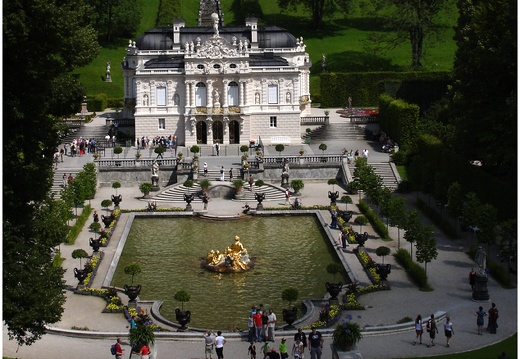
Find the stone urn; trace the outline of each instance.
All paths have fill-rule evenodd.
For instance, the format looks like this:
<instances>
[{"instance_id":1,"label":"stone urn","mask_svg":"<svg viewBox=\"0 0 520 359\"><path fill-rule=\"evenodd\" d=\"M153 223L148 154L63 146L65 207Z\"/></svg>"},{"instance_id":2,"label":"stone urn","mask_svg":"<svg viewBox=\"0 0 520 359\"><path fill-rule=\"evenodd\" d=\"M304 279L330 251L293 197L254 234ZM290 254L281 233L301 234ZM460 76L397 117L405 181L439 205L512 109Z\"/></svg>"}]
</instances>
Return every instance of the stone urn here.
<instances>
[{"instance_id":1,"label":"stone urn","mask_svg":"<svg viewBox=\"0 0 520 359\"><path fill-rule=\"evenodd\" d=\"M176 315L176 319L179 323L181 326L180 331L184 331L187 329L186 324L190 322L191 317L191 313L189 310L183 311L178 308L177 307L175 311Z\"/></svg>"},{"instance_id":2,"label":"stone urn","mask_svg":"<svg viewBox=\"0 0 520 359\"><path fill-rule=\"evenodd\" d=\"M388 274L390 274L391 270L391 265L389 264L376 264L376 273L380 276L380 280L382 281L386 281L387 279Z\"/></svg>"},{"instance_id":3,"label":"stone urn","mask_svg":"<svg viewBox=\"0 0 520 359\"><path fill-rule=\"evenodd\" d=\"M94 252L98 252L100 247L101 247L101 239L97 238L99 239L90 238L89 240L89 244L92 248Z\"/></svg>"},{"instance_id":4,"label":"stone urn","mask_svg":"<svg viewBox=\"0 0 520 359\"><path fill-rule=\"evenodd\" d=\"M326 282L326 288L330 296L331 301L332 300L337 299L337 297L341 291L341 290L343 284L342 282L334 283Z\"/></svg>"},{"instance_id":5,"label":"stone urn","mask_svg":"<svg viewBox=\"0 0 520 359\"><path fill-rule=\"evenodd\" d=\"M120 203L121 203L122 199L122 195L117 195L119 196L112 195L111 199L114 204L114 208L118 208Z\"/></svg>"},{"instance_id":6,"label":"stone urn","mask_svg":"<svg viewBox=\"0 0 520 359\"><path fill-rule=\"evenodd\" d=\"M105 226L105 228L109 228L109 227L111 223L114 219L115 218L113 214L109 216L107 216L101 215L101 219Z\"/></svg>"},{"instance_id":7,"label":"stone urn","mask_svg":"<svg viewBox=\"0 0 520 359\"><path fill-rule=\"evenodd\" d=\"M335 204L337 199L339 198L339 192L337 191L334 192L330 191L329 190L328 195L329 200L330 198L331 204Z\"/></svg>"},{"instance_id":8,"label":"stone urn","mask_svg":"<svg viewBox=\"0 0 520 359\"><path fill-rule=\"evenodd\" d=\"M258 202L256 210L263 210L263 206L262 202L265 198L265 193L264 193L259 192L255 193L255 198Z\"/></svg>"},{"instance_id":9,"label":"stone urn","mask_svg":"<svg viewBox=\"0 0 520 359\"><path fill-rule=\"evenodd\" d=\"M127 295L130 301L135 301L139 294L140 294L141 286L142 285L133 286L135 285L127 286L129 285L124 285L125 294Z\"/></svg>"},{"instance_id":10,"label":"stone urn","mask_svg":"<svg viewBox=\"0 0 520 359\"><path fill-rule=\"evenodd\" d=\"M83 270L81 269L74 268L74 275L77 280L78 278L79 285L83 284L83 282L88 275L89 271L88 271L84 269Z\"/></svg>"},{"instance_id":11,"label":"stone urn","mask_svg":"<svg viewBox=\"0 0 520 359\"><path fill-rule=\"evenodd\" d=\"M194 199L194 194L190 193L192 194L184 194L184 201L187 203L185 211L193 211L191 203Z\"/></svg>"},{"instance_id":12,"label":"stone urn","mask_svg":"<svg viewBox=\"0 0 520 359\"><path fill-rule=\"evenodd\" d=\"M297 312L298 308L296 307L291 308L293 309L283 309L282 312L283 316L283 320L288 324L288 327L286 329L294 328L293 323L296 321L297 317Z\"/></svg>"}]
</instances>

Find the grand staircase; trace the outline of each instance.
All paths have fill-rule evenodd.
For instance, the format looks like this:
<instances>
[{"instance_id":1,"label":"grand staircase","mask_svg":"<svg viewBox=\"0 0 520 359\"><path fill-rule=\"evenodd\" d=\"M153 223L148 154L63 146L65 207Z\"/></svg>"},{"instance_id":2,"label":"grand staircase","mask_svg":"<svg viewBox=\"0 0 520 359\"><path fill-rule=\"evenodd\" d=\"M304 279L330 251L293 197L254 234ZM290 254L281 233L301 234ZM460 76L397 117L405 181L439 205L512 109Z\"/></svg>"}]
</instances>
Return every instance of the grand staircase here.
<instances>
[{"instance_id":1,"label":"grand staircase","mask_svg":"<svg viewBox=\"0 0 520 359\"><path fill-rule=\"evenodd\" d=\"M163 202L175 202L184 203L184 195L190 193L196 194L192 203L202 202L200 185L196 181L191 189L181 184L174 184L151 198L150 201ZM280 201L280 203L285 203L285 190L281 187L276 186L269 184L265 184L260 187L253 185L251 192L249 189L249 184L245 182L243 189L242 188L243 197L237 199L235 198L236 201L256 203L255 193L264 193L265 197L264 201ZM210 190L210 198L212 191L215 191L215 187L222 186L227 187L225 192L234 193L234 188L228 177L226 171L226 176L224 181L219 181L220 173L217 171L208 171L208 177L199 176L199 180L205 178L209 179L211 183Z\"/></svg>"},{"instance_id":2,"label":"grand staircase","mask_svg":"<svg viewBox=\"0 0 520 359\"><path fill-rule=\"evenodd\" d=\"M375 163L369 162L369 165L374 169L374 173L382 178L383 186L390 188L394 190L398 187L398 180L395 175L389 162ZM355 164L349 164L348 166L351 173L354 177Z\"/></svg>"},{"instance_id":3,"label":"grand staircase","mask_svg":"<svg viewBox=\"0 0 520 359\"><path fill-rule=\"evenodd\" d=\"M67 178L70 174L75 178L76 176L82 169L72 169L68 168L66 169L59 169L54 171L53 182L51 189L51 191L54 195L54 198L57 199L61 198L61 191L64 189L63 184L63 174L65 174Z\"/></svg>"},{"instance_id":4,"label":"grand staircase","mask_svg":"<svg viewBox=\"0 0 520 359\"><path fill-rule=\"evenodd\" d=\"M335 140L361 140L365 139L365 131L364 127L353 123L330 123L322 126L311 132L309 136L312 140L322 141Z\"/></svg>"}]
</instances>

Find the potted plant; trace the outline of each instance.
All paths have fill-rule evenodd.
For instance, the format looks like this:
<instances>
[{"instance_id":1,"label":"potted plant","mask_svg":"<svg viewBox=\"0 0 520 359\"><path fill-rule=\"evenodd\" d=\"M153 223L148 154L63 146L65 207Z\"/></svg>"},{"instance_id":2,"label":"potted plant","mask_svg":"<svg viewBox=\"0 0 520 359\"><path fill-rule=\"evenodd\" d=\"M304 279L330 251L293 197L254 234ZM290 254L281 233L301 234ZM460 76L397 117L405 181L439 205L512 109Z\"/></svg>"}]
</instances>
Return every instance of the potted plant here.
<instances>
[{"instance_id":1,"label":"potted plant","mask_svg":"<svg viewBox=\"0 0 520 359\"><path fill-rule=\"evenodd\" d=\"M88 257L88 253L83 249L77 249L72 252L72 258L77 259L79 258L80 260L80 268L82 268L82 264L81 260L82 258L86 258Z\"/></svg>"},{"instance_id":2,"label":"potted plant","mask_svg":"<svg viewBox=\"0 0 520 359\"><path fill-rule=\"evenodd\" d=\"M116 197L117 195L117 189L121 187L121 183L116 181L116 183L115 181L112 185L112 188L115 189L116 193Z\"/></svg>"},{"instance_id":3,"label":"potted plant","mask_svg":"<svg viewBox=\"0 0 520 359\"><path fill-rule=\"evenodd\" d=\"M258 179L255 183L255 184L257 187L261 187L265 185L265 183L262 179Z\"/></svg>"},{"instance_id":4,"label":"potted plant","mask_svg":"<svg viewBox=\"0 0 520 359\"><path fill-rule=\"evenodd\" d=\"M235 189L235 196L236 198L240 198L244 195L242 191L243 187L245 182L241 179L235 179L232 183L232 184Z\"/></svg>"},{"instance_id":5,"label":"potted plant","mask_svg":"<svg viewBox=\"0 0 520 359\"><path fill-rule=\"evenodd\" d=\"M378 263L377 265L376 263L376 273L380 276L380 280L385 281L387 280L388 273L389 275L391 271L391 265L389 264L384 264L384 257L390 254L391 252L390 248L389 248L385 246L381 246L376 249L376 255L382 257L382 264Z\"/></svg>"},{"instance_id":6,"label":"potted plant","mask_svg":"<svg viewBox=\"0 0 520 359\"><path fill-rule=\"evenodd\" d=\"M190 322L191 314L190 310L184 311L184 306L183 308L184 303L189 301L191 297L189 293L183 290L180 290L174 294L174 299L177 301L181 302L181 309L177 308L176 307L175 313L176 311L176 319L179 323L181 326L180 331L182 331L186 330L186 324Z\"/></svg>"},{"instance_id":7,"label":"potted plant","mask_svg":"<svg viewBox=\"0 0 520 359\"><path fill-rule=\"evenodd\" d=\"M160 145L154 149L154 153L158 154L157 155L156 159L157 158L163 158L164 148L162 145Z\"/></svg>"},{"instance_id":8,"label":"potted plant","mask_svg":"<svg viewBox=\"0 0 520 359\"><path fill-rule=\"evenodd\" d=\"M355 218L354 223L360 225L360 234L362 231L362 227L368 223L368 219L365 216L361 215Z\"/></svg>"},{"instance_id":9,"label":"potted plant","mask_svg":"<svg viewBox=\"0 0 520 359\"><path fill-rule=\"evenodd\" d=\"M333 282L326 282L326 288L327 290L330 295L330 299L332 300L336 299L340 292L343 284L342 282L337 282L339 283ZM327 265L326 270L328 273L333 275L333 276L334 282L335 280L335 275L339 273L343 270L343 266L340 263L334 262Z\"/></svg>"},{"instance_id":10,"label":"potted plant","mask_svg":"<svg viewBox=\"0 0 520 359\"><path fill-rule=\"evenodd\" d=\"M127 266L124 269L125 274L127 274L131 275L131 285L129 286L125 284L124 287L125 293L128 297L130 301L135 301L135 300L139 294L141 289L141 285L134 286L134 277L139 274L141 273L141 267L137 264L134 263Z\"/></svg>"},{"instance_id":11,"label":"potted plant","mask_svg":"<svg viewBox=\"0 0 520 359\"><path fill-rule=\"evenodd\" d=\"M132 347L132 351L135 353L139 352L140 348L144 345L149 346L154 343L155 338L155 334L153 330L153 327L148 324L148 320L140 320L136 321L136 325L135 328L131 328L129 332L129 339Z\"/></svg>"},{"instance_id":12,"label":"potted plant","mask_svg":"<svg viewBox=\"0 0 520 359\"><path fill-rule=\"evenodd\" d=\"M137 161L138 160L141 158L142 154L139 152L138 151L135 155Z\"/></svg>"},{"instance_id":13,"label":"potted plant","mask_svg":"<svg viewBox=\"0 0 520 359\"><path fill-rule=\"evenodd\" d=\"M348 321L342 322L337 325L333 333L333 340L334 346L338 349L342 351L347 351L351 350L353 346L359 342L362 338L361 329L358 323L351 322L352 317L349 313L347 316Z\"/></svg>"},{"instance_id":14,"label":"potted plant","mask_svg":"<svg viewBox=\"0 0 520 359\"><path fill-rule=\"evenodd\" d=\"M177 162L182 163L183 161L183 153L181 152L180 151L177 155Z\"/></svg>"},{"instance_id":15,"label":"potted plant","mask_svg":"<svg viewBox=\"0 0 520 359\"><path fill-rule=\"evenodd\" d=\"M203 194L207 193L208 190L211 185L211 182L207 179L203 179L199 181L199 185L201 188Z\"/></svg>"},{"instance_id":16,"label":"potted plant","mask_svg":"<svg viewBox=\"0 0 520 359\"><path fill-rule=\"evenodd\" d=\"M281 157L281 152L283 152L285 148L286 147L282 144L278 144L275 146L275 150L280 153L279 154Z\"/></svg>"},{"instance_id":17,"label":"potted plant","mask_svg":"<svg viewBox=\"0 0 520 359\"><path fill-rule=\"evenodd\" d=\"M291 186L293 189L295 193L295 195L301 195L301 191L304 187L304 183L303 181L299 179L296 179L291 181Z\"/></svg>"},{"instance_id":18,"label":"potted plant","mask_svg":"<svg viewBox=\"0 0 520 359\"><path fill-rule=\"evenodd\" d=\"M292 303L298 299L299 293L296 288L287 288L283 290L281 296L282 300L290 302L287 309L283 309L282 312L284 321L288 324L288 328L293 328L292 324L296 321L298 307L292 307Z\"/></svg>"},{"instance_id":19,"label":"potted plant","mask_svg":"<svg viewBox=\"0 0 520 359\"><path fill-rule=\"evenodd\" d=\"M118 156L119 159L119 155L123 152L123 148L120 146L116 146L113 151L115 155L116 153Z\"/></svg>"},{"instance_id":20,"label":"potted plant","mask_svg":"<svg viewBox=\"0 0 520 359\"><path fill-rule=\"evenodd\" d=\"M348 204L352 204L353 202L352 198L350 196L346 195L345 195L341 197L341 201L343 201L346 205L346 211L348 211Z\"/></svg>"},{"instance_id":21,"label":"potted plant","mask_svg":"<svg viewBox=\"0 0 520 359\"><path fill-rule=\"evenodd\" d=\"M93 157L94 157L95 160L99 159L100 156L99 153L94 153Z\"/></svg>"},{"instance_id":22,"label":"potted plant","mask_svg":"<svg viewBox=\"0 0 520 359\"><path fill-rule=\"evenodd\" d=\"M154 187L152 183L146 182L144 182L139 185L139 189L143 194L143 198L150 198L149 194L153 189Z\"/></svg>"}]
</instances>

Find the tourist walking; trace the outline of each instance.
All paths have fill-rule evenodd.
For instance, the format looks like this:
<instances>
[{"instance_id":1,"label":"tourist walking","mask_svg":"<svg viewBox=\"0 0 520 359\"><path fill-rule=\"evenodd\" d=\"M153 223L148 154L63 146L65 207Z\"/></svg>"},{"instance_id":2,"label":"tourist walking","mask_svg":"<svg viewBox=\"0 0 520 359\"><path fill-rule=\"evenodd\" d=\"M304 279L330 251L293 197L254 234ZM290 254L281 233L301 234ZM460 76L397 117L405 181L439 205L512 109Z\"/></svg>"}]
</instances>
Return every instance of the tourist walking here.
<instances>
[{"instance_id":1,"label":"tourist walking","mask_svg":"<svg viewBox=\"0 0 520 359\"><path fill-rule=\"evenodd\" d=\"M67 178L66 174L64 173L62 177L62 186L63 188L67 188L68 181Z\"/></svg>"},{"instance_id":2,"label":"tourist walking","mask_svg":"<svg viewBox=\"0 0 520 359\"><path fill-rule=\"evenodd\" d=\"M256 347L253 341L250 341L250 346L248 348L248 354L250 355L250 359L256 359Z\"/></svg>"},{"instance_id":3,"label":"tourist walking","mask_svg":"<svg viewBox=\"0 0 520 359\"><path fill-rule=\"evenodd\" d=\"M204 193L202 200L203 204L203 209L206 210L207 210L209 199L209 197L207 193Z\"/></svg>"},{"instance_id":4,"label":"tourist walking","mask_svg":"<svg viewBox=\"0 0 520 359\"><path fill-rule=\"evenodd\" d=\"M233 180L233 172L232 168L230 168L229 173L229 179L231 183Z\"/></svg>"},{"instance_id":5,"label":"tourist walking","mask_svg":"<svg viewBox=\"0 0 520 359\"><path fill-rule=\"evenodd\" d=\"M290 203L290 193L288 189L286 189L285 192L285 205L289 205Z\"/></svg>"},{"instance_id":6,"label":"tourist walking","mask_svg":"<svg viewBox=\"0 0 520 359\"><path fill-rule=\"evenodd\" d=\"M287 350L286 339L287 338L283 337L279 346L279 348L281 359L287 359L289 356Z\"/></svg>"},{"instance_id":7,"label":"tourist walking","mask_svg":"<svg viewBox=\"0 0 520 359\"><path fill-rule=\"evenodd\" d=\"M215 337L212 331L210 330L208 330L204 336L205 342L205 358L208 359L212 359L212 353L214 345Z\"/></svg>"},{"instance_id":8,"label":"tourist walking","mask_svg":"<svg viewBox=\"0 0 520 359\"><path fill-rule=\"evenodd\" d=\"M452 337L454 334L453 324L451 323L450 318L449 316L446 317L446 321L444 324L444 329L446 340L446 346L449 347L450 347L450 341Z\"/></svg>"},{"instance_id":9,"label":"tourist walking","mask_svg":"<svg viewBox=\"0 0 520 359\"><path fill-rule=\"evenodd\" d=\"M320 332L315 329L317 328L312 328L312 330L310 334L309 332L308 339L308 346L310 351L311 359L321 359L323 344L324 341Z\"/></svg>"},{"instance_id":10,"label":"tourist walking","mask_svg":"<svg viewBox=\"0 0 520 359\"><path fill-rule=\"evenodd\" d=\"M98 211L94 211L93 217L93 221L96 223L100 222L99 221L99 216L97 212Z\"/></svg>"},{"instance_id":11,"label":"tourist walking","mask_svg":"<svg viewBox=\"0 0 520 359\"><path fill-rule=\"evenodd\" d=\"M497 334L497 326L498 328L497 322L498 316L499 318L498 310L495 303L492 303L492 307L488 310L489 319L488 320L488 331L493 334Z\"/></svg>"},{"instance_id":12,"label":"tourist walking","mask_svg":"<svg viewBox=\"0 0 520 359\"><path fill-rule=\"evenodd\" d=\"M430 340L430 344L427 345L428 349L429 348L435 345L434 342L434 340L437 333L438 335L438 329L434 318L434 314L431 314L431 316L427 323L426 329L427 327L427 332L429 332Z\"/></svg>"},{"instance_id":13,"label":"tourist walking","mask_svg":"<svg viewBox=\"0 0 520 359\"><path fill-rule=\"evenodd\" d=\"M124 353L124 349L121 346L121 338L117 338L117 340L115 344L115 355L116 359L122 359L123 353Z\"/></svg>"},{"instance_id":14,"label":"tourist walking","mask_svg":"<svg viewBox=\"0 0 520 359\"><path fill-rule=\"evenodd\" d=\"M479 335L482 335L482 330L484 323L484 317L487 315L485 311L483 311L483 307L481 306L479 306L479 310L474 314L477 316L477 330Z\"/></svg>"},{"instance_id":15,"label":"tourist walking","mask_svg":"<svg viewBox=\"0 0 520 359\"><path fill-rule=\"evenodd\" d=\"M208 173L208 166L207 162L204 162L203 167L204 177L207 177Z\"/></svg>"},{"instance_id":16,"label":"tourist walking","mask_svg":"<svg viewBox=\"0 0 520 359\"><path fill-rule=\"evenodd\" d=\"M298 332L294 334L294 340L296 341L300 340L301 346L302 344L302 349L300 352L300 358L303 359L304 357L304 353L305 349L307 346L307 339L305 334L302 329L303 328L298 328Z\"/></svg>"},{"instance_id":17,"label":"tourist walking","mask_svg":"<svg viewBox=\"0 0 520 359\"><path fill-rule=\"evenodd\" d=\"M150 358L149 353L150 355L150 347L146 344L142 346L139 352L140 356L141 354L141 359L148 359Z\"/></svg>"},{"instance_id":18,"label":"tourist walking","mask_svg":"<svg viewBox=\"0 0 520 359\"><path fill-rule=\"evenodd\" d=\"M276 315L273 313L273 309L269 309L268 320L268 331L267 336L270 341L274 342L275 322L276 324L277 319Z\"/></svg>"},{"instance_id":19,"label":"tourist walking","mask_svg":"<svg viewBox=\"0 0 520 359\"><path fill-rule=\"evenodd\" d=\"M423 332L422 323L422 316L419 314L416 318L415 323L415 327L416 337L414 341L413 340L413 345L416 345L417 339L419 339L419 344L422 344L422 336Z\"/></svg>"},{"instance_id":20,"label":"tourist walking","mask_svg":"<svg viewBox=\"0 0 520 359\"><path fill-rule=\"evenodd\" d=\"M223 181L225 180L224 175L224 166L221 166L220 173L220 180Z\"/></svg>"},{"instance_id":21,"label":"tourist walking","mask_svg":"<svg viewBox=\"0 0 520 359\"><path fill-rule=\"evenodd\" d=\"M293 345L292 350L292 354L294 359L303 359L304 355L304 347L300 337L297 337L295 342ZM295 336L299 334L297 332L297 334ZM301 329L298 330L301 331Z\"/></svg>"},{"instance_id":22,"label":"tourist walking","mask_svg":"<svg viewBox=\"0 0 520 359\"><path fill-rule=\"evenodd\" d=\"M216 145L215 146L216 156L219 156L220 146L218 142L214 144Z\"/></svg>"},{"instance_id":23,"label":"tourist walking","mask_svg":"<svg viewBox=\"0 0 520 359\"><path fill-rule=\"evenodd\" d=\"M224 358L223 353L223 349L225 342L226 344L226 339L222 336L222 332L221 331L217 331L217 336L214 340L214 343L217 356L218 359L222 359Z\"/></svg>"}]
</instances>

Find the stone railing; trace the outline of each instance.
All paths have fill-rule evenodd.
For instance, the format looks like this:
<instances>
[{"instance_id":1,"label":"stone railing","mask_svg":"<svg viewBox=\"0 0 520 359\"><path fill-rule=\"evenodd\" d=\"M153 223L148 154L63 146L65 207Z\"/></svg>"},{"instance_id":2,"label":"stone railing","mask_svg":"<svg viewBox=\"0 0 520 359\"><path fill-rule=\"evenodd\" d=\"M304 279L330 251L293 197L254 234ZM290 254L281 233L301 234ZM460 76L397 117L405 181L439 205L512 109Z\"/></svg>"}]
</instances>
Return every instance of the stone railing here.
<instances>
[{"instance_id":1,"label":"stone railing","mask_svg":"<svg viewBox=\"0 0 520 359\"><path fill-rule=\"evenodd\" d=\"M329 120L329 116L311 116L307 117L301 117L300 120L301 125L321 125L328 124Z\"/></svg>"},{"instance_id":2,"label":"stone railing","mask_svg":"<svg viewBox=\"0 0 520 359\"><path fill-rule=\"evenodd\" d=\"M107 118L106 121L106 125L111 125L117 122L119 126L123 126L124 127L128 126L132 126L135 124L135 120L133 119L121 119Z\"/></svg>"},{"instance_id":3,"label":"stone railing","mask_svg":"<svg viewBox=\"0 0 520 359\"><path fill-rule=\"evenodd\" d=\"M100 168L115 167L151 167L155 159L129 159L125 158L123 159L113 158L111 159L101 158L94 161ZM168 158L166 159L162 159L156 160L161 166L174 167L177 165L177 158ZM181 163L183 168L186 166L191 169L191 162L189 163Z\"/></svg>"},{"instance_id":4,"label":"stone railing","mask_svg":"<svg viewBox=\"0 0 520 359\"><path fill-rule=\"evenodd\" d=\"M347 157L339 154L334 155L313 155L291 156L264 156L264 166L266 167L281 166L285 158L289 163L289 165L294 164L304 165L307 164L321 164L326 163L338 165L345 161Z\"/></svg>"},{"instance_id":5,"label":"stone railing","mask_svg":"<svg viewBox=\"0 0 520 359\"><path fill-rule=\"evenodd\" d=\"M351 123L370 123L377 122L379 121L377 117L375 116L350 116L346 118L349 118Z\"/></svg>"}]
</instances>

